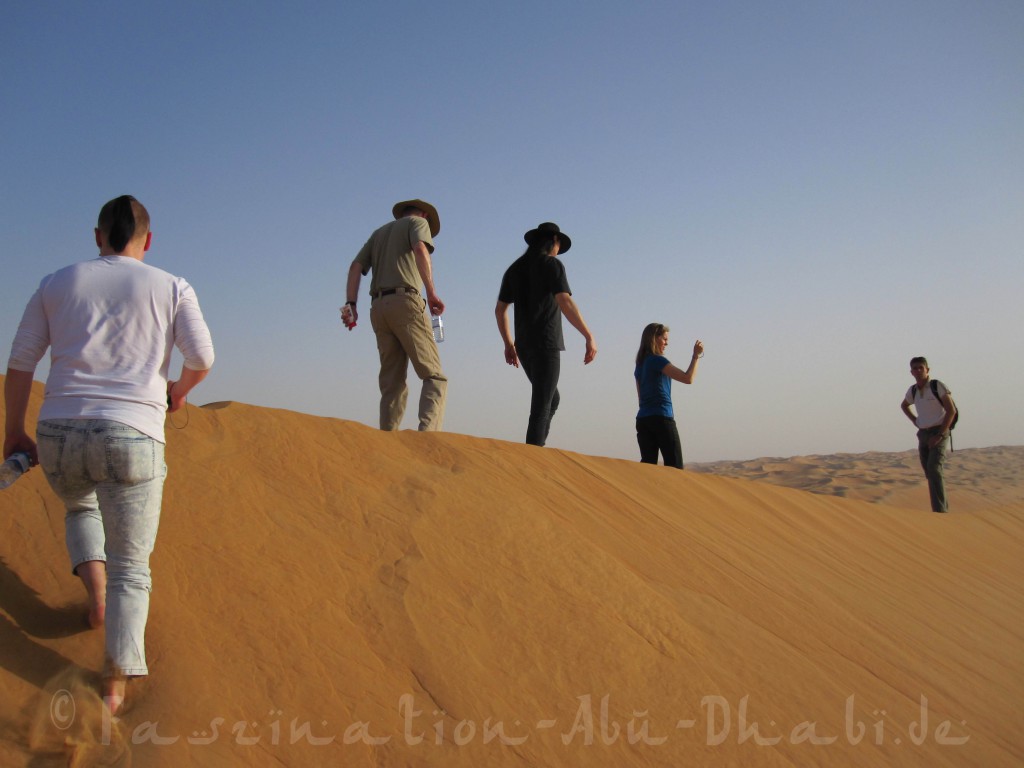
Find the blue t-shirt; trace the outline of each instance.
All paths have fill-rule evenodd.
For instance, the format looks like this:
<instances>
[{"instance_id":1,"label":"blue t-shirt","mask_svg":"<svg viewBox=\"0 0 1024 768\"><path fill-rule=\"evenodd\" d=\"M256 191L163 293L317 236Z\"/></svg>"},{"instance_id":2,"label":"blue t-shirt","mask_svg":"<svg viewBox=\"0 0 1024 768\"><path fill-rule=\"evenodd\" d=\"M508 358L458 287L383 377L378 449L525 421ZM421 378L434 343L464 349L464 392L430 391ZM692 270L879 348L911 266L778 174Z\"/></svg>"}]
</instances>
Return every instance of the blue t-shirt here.
<instances>
[{"instance_id":1,"label":"blue t-shirt","mask_svg":"<svg viewBox=\"0 0 1024 768\"><path fill-rule=\"evenodd\" d=\"M639 410L636 417L660 416L670 418L674 418L671 395L671 379L662 373L663 369L669 364L669 360L663 356L653 354L648 356L635 368L634 376L639 383Z\"/></svg>"}]
</instances>

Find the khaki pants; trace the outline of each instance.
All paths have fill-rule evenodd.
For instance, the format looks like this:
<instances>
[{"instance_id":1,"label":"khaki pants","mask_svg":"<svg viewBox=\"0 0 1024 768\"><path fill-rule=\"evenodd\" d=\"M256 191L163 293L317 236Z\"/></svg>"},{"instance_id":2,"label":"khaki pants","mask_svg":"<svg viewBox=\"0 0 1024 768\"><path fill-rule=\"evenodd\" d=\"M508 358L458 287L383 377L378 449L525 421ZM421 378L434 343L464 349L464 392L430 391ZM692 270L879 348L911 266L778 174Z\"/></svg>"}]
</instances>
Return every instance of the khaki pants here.
<instances>
[{"instance_id":1,"label":"khaki pants","mask_svg":"<svg viewBox=\"0 0 1024 768\"><path fill-rule=\"evenodd\" d=\"M425 314L425 300L418 294L400 292L372 300L370 316L371 324L376 336L381 366L379 377L379 386L381 394L380 411L380 429L389 431L398 429L404 415L408 393L406 381L408 364L410 360L417 375L423 382L419 404L419 431L435 431L441 429L445 407L447 380L442 371L437 345L434 340L430 322Z\"/></svg>"}]
</instances>

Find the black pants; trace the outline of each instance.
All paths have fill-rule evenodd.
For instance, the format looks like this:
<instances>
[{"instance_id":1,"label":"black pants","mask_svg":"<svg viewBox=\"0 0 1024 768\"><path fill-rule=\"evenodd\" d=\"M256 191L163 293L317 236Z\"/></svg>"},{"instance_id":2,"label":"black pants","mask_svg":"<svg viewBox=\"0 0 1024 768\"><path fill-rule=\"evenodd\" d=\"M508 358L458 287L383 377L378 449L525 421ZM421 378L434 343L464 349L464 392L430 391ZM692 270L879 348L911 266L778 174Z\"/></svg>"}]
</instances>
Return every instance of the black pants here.
<instances>
[{"instance_id":1,"label":"black pants","mask_svg":"<svg viewBox=\"0 0 1024 768\"><path fill-rule=\"evenodd\" d=\"M642 463L657 464L659 451L663 457L665 466L669 466L683 469L684 465L679 436L676 424L673 418L658 416L636 418L637 441L640 449Z\"/></svg>"},{"instance_id":2,"label":"black pants","mask_svg":"<svg viewBox=\"0 0 1024 768\"><path fill-rule=\"evenodd\" d=\"M551 422L560 401L557 385L560 374L560 352L556 350L520 350L518 353L520 362L532 386L531 408L525 443L540 446L545 446Z\"/></svg>"}]
</instances>

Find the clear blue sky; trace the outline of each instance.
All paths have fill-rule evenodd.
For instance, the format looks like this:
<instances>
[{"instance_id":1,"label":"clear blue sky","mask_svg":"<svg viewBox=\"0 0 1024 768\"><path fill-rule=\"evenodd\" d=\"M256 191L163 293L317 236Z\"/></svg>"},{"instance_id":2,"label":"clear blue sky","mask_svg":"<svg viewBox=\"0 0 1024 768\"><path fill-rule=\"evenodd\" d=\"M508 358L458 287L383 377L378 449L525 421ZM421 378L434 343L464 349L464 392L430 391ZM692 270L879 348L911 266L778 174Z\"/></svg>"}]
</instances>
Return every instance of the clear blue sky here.
<instances>
[{"instance_id":1,"label":"clear blue sky","mask_svg":"<svg viewBox=\"0 0 1024 768\"><path fill-rule=\"evenodd\" d=\"M672 388L687 461L912 448L915 435L897 406L910 382L908 358L923 353L962 407L958 447L1024 443L1024 4L1017 0L733 2L192 2L169 3L16 3L5 9L0 32L0 260L0 343L4 362L24 305L44 273L95 255L91 231L103 201L133 193L151 210L155 241L147 260L192 282L216 339L217 364L193 401L233 400L377 424L377 357L364 294L360 327L348 334L338 320L347 266L396 201L419 196L436 204L443 220L434 261L437 289L448 306L442 358L450 383L446 430L519 442L524 436L530 395L524 374L505 365L492 313L502 270L523 251L522 233L547 219L558 222L575 243L564 259L575 298L598 340L598 358L584 368L582 339L567 325L559 410L549 445L635 460L633 360L643 325L657 320L673 328L668 357L684 366L695 337L708 347L694 385Z\"/></svg>"}]
</instances>

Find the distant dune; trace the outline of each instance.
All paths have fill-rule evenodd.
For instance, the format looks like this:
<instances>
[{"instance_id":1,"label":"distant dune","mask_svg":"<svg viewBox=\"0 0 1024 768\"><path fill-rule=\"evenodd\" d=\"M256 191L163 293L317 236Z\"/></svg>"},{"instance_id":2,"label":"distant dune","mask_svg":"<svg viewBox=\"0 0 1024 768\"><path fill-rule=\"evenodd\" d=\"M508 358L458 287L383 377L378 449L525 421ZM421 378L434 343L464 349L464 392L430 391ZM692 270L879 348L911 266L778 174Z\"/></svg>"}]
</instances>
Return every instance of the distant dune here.
<instances>
[{"instance_id":1,"label":"distant dune","mask_svg":"<svg viewBox=\"0 0 1024 768\"><path fill-rule=\"evenodd\" d=\"M102 660L102 632L84 630L84 592L65 562L62 509L37 468L0 496L0 766L54 766L286 766L592 767L655 766L1020 766L1024 761L1020 709L1024 696L1024 525L1020 447L955 451L950 468L952 514L931 514L911 454L840 455L719 464L687 472L455 434L383 433L359 424L234 403L221 403L171 416L164 515L153 563L154 589L148 637L151 677L135 689L120 721L104 721L93 686ZM736 472L777 484L716 476Z\"/></svg>"},{"instance_id":2,"label":"distant dune","mask_svg":"<svg viewBox=\"0 0 1024 768\"><path fill-rule=\"evenodd\" d=\"M929 509L928 491L916 450L896 453L875 452L784 458L762 458L744 461L722 461L688 466L694 471L730 477L758 480L797 489L892 505ZM1011 504L1024 501L1024 446L1001 446L988 448L957 449L947 454L945 477L952 512L980 510L995 505Z\"/></svg>"}]
</instances>

